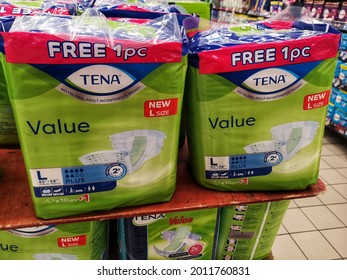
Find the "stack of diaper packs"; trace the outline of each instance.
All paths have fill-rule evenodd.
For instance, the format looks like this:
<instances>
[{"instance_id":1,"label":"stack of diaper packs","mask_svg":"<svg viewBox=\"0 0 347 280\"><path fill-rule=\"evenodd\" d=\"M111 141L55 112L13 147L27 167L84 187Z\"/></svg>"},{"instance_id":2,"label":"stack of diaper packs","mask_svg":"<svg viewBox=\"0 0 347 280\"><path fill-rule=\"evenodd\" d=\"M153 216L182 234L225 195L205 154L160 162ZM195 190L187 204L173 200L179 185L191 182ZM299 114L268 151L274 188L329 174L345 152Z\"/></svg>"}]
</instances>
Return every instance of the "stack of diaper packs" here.
<instances>
[{"instance_id":1,"label":"stack of diaper packs","mask_svg":"<svg viewBox=\"0 0 347 280\"><path fill-rule=\"evenodd\" d=\"M119 258L125 260L209 260L214 259L215 237L218 227L218 208L206 209L168 213L154 214L121 219L118 220L118 238Z\"/></svg>"},{"instance_id":2,"label":"stack of diaper packs","mask_svg":"<svg viewBox=\"0 0 347 280\"><path fill-rule=\"evenodd\" d=\"M96 10L88 10L80 17L61 17L50 15L17 18L9 32L3 33L6 58L3 64L27 172L36 215L42 218L53 218L94 211L166 201L170 200L176 188L177 155L183 95L187 62L181 31L175 15L169 14L143 23L121 22L108 20Z\"/></svg>"},{"instance_id":3,"label":"stack of diaper packs","mask_svg":"<svg viewBox=\"0 0 347 280\"><path fill-rule=\"evenodd\" d=\"M197 18L192 18L185 21L188 32L190 53L185 94L185 113L191 169L195 180L201 186L223 191L260 191L305 189L308 185L317 183L325 120L333 76L336 63L340 36L338 31L326 24L310 24L298 21L288 22L268 21L240 26L221 25L203 30L198 26L199 22Z\"/></svg>"},{"instance_id":4,"label":"stack of diaper packs","mask_svg":"<svg viewBox=\"0 0 347 280\"><path fill-rule=\"evenodd\" d=\"M266 202L251 204L243 204L226 207L166 213L147 215L121 219L118 220L118 254L120 259L133 260L246 260L265 259L269 256L283 218L290 201L284 201Z\"/></svg>"},{"instance_id":5,"label":"stack of diaper packs","mask_svg":"<svg viewBox=\"0 0 347 280\"><path fill-rule=\"evenodd\" d=\"M108 258L108 221L95 221L91 222L84 222L67 224L43 226L21 228L8 230L4 230L0 231L0 260L102 260Z\"/></svg>"}]
</instances>

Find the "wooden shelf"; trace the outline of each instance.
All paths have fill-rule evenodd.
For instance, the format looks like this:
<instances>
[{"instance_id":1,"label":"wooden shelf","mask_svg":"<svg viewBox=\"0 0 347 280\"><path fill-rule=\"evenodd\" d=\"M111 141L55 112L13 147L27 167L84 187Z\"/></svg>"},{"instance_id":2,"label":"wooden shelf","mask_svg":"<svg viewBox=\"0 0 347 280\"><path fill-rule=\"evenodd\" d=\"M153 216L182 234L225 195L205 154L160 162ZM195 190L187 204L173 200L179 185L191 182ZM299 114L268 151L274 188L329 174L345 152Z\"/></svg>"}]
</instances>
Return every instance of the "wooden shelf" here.
<instances>
[{"instance_id":1,"label":"wooden shelf","mask_svg":"<svg viewBox=\"0 0 347 280\"><path fill-rule=\"evenodd\" d=\"M0 149L0 168L4 172L0 179L0 229L8 229L44 225L86 221L112 219L150 214L219 207L233 205L272 201L296 199L315 196L326 191L326 186L320 179L316 185L308 186L305 190L293 191L271 192L222 192L206 189L198 186L194 181L190 175L188 164L188 148L185 146L180 149L178 160L177 189L171 201L162 203L141 206L121 208L111 210L86 213L86 214L48 220L40 219L35 216L22 154L20 149Z\"/></svg>"}]
</instances>

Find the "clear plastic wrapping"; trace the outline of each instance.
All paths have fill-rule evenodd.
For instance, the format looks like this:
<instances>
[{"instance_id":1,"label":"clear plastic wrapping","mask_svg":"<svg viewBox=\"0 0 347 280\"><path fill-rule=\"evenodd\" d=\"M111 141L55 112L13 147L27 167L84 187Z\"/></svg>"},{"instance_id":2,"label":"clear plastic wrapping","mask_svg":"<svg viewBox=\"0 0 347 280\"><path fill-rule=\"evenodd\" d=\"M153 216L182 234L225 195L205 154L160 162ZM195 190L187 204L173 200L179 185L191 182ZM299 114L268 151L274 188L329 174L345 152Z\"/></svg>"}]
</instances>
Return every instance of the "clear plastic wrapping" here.
<instances>
[{"instance_id":1,"label":"clear plastic wrapping","mask_svg":"<svg viewBox=\"0 0 347 280\"><path fill-rule=\"evenodd\" d=\"M182 34L178 25L176 15L171 13L163 15L162 17L147 21L143 23L118 21L108 19L100 12L96 9L89 8L81 16L75 17L66 17L50 15L42 15L30 17L21 17L16 19L9 32L36 32L52 34L64 38L68 37L71 40L77 40L80 36L84 39L88 37L95 37L104 38L112 46L112 39L120 39L138 41L149 41L155 44L161 42L182 42Z\"/></svg>"}]
</instances>

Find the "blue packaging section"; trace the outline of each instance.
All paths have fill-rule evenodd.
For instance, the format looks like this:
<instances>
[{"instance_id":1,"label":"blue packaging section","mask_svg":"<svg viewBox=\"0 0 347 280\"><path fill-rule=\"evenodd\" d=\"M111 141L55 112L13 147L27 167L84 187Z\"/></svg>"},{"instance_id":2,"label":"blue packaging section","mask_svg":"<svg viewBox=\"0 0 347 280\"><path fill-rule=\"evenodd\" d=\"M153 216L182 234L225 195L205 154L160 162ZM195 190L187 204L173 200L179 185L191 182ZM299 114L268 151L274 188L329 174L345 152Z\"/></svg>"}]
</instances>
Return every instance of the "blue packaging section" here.
<instances>
[{"instance_id":1,"label":"blue packaging section","mask_svg":"<svg viewBox=\"0 0 347 280\"><path fill-rule=\"evenodd\" d=\"M341 34L340 49L339 56L335 71L334 78L332 85L327 114L326 119L326 124L330 127L335 131L342 135L347 136L347 33Z\"/></svg>"},{"instance_id":2,"label":"blue packaging section","mask_svg":"<svg viewBox=\"0 0 347 280\"><path fill-rule=\"evenodd\" d=\"M335 111L335 107L333 103L329 103L328 106L327 114L326 123L327 125L330 124L330 123L333 118Z\"/></svg>"},{"instance_id":3,"label":"blue packaging section","mask_svg":"<svg viewBox=\"0 0 347 280\"><path fill-rule=\"evenodd\" d=\"M120 259L125 260L148 260L148 241L147 226L134 226L132 222L132 218L125 218L119 220L118 224L121 235L119 239L121 245L119 247L119 255Z\"/></svg>"},{"instance_id":4,"label":"blue packaging section","mask_svg":"<svg viewBox=\"0 0 347 280\"><path fill-rule=\"evenodd\" d=\"M341 38L341 42L340 46L341 50L347 50L347 34L342 34Z\"/></svg>"},{"instance_id":5,"label":"blue packaging section","mask_svg":"<svg viewBox=\"0 0 347 280\"><path fill-rule=\"evenodd\" d=\"M337 109L341 110L343 112L347 113L347 92L339 91L336 97L335 96L335 101L334 103Z\"/></svg>"},{"instance_id":6,"label":"blue packaging section","mask_svg":"<svg viewBox=\"0 0 347 280\"><path fill-rule=\"evenodd\" d=\"M340 110L337 108L336 107L331 122L334 126L337 132L346 135L347 119L347 112L344 112Z\"/></svg>"}]
</instances>

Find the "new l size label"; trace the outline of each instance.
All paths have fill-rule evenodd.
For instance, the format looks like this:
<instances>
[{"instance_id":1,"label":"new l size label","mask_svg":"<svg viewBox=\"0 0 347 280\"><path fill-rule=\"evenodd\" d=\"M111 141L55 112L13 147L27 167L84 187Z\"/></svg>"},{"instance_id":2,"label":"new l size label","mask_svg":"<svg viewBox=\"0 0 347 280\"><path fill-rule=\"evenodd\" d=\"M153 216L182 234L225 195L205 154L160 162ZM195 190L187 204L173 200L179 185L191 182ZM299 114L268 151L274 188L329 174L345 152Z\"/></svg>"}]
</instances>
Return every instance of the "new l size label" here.
<instances>
[{"instance_id":1,"label":"new l size label","mask_svg":"<svg viewBox=\"0 0 347 280\"><path fill-rule=\"evenodd\" d=\"M87 239L86 235L78 235L80 236L64 237L58 238L58 246L63 248L70 247L83 246L87 244Z\"/></svg>"},{"instance_id":2,"label":"new l size label","mask_svg":"<svg viewBox=\"0 0 347 280\"><path fill-rule=\"evenodd\" d=\"M323 92L307 95L305 96L304 100L303 109L306 110L310 110L326 106L328 103L329 102L330 90L328 90Z\"/></svg>"},{"instance_id":3,"label":"new l size label","mask_svg":"<svg viewBox=\"0 0 347 280\"><path fill-rule=\"evenodd\" d=\"M147 100L144 104L144 113L145 117L161 117L165 116L176 115L177 114L178 106L178 98L171 98L173 99L152 100Z\"/></svg>"}]
</instances>

